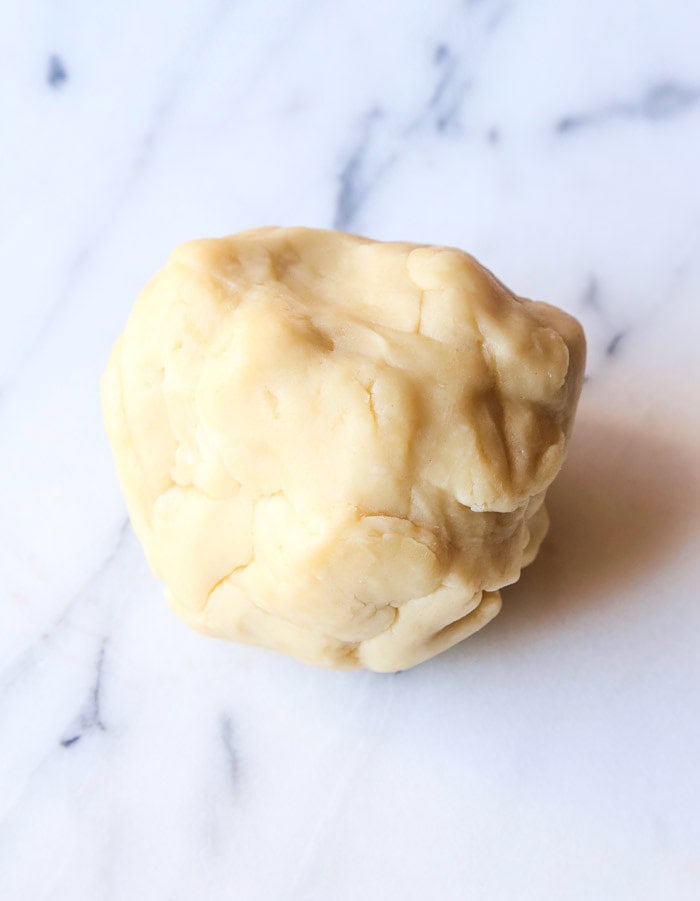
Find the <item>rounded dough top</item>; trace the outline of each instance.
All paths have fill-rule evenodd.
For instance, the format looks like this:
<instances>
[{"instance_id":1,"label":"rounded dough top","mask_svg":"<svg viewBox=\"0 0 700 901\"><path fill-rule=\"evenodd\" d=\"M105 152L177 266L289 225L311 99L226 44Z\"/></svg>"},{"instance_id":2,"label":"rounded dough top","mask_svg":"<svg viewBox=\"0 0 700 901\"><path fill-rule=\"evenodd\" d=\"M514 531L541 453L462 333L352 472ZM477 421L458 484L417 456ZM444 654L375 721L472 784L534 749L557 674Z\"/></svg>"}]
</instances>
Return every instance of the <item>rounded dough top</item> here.
<instances>
[{"instance_id":1,"label":"rounded dough top","mask_svg":"<svg viewBox=\"0 0 700 901\"><path fill-rule=\"evenodd\" d=\"M517 298L470 256L456 249L372 241L341 233L299 228L263 228L220 239L194 241L180 247L140 295L103 378L103 408L131 517L154 571L165 580L173 607L190 623L211 634L267 645L321 665L394 670L414 664L461 639L498 612L498 588L515 580L534 554L546 528L542 494L561 467L583 373L585 339L577 321L554 307Z\"/></svg>"}]
</instances>

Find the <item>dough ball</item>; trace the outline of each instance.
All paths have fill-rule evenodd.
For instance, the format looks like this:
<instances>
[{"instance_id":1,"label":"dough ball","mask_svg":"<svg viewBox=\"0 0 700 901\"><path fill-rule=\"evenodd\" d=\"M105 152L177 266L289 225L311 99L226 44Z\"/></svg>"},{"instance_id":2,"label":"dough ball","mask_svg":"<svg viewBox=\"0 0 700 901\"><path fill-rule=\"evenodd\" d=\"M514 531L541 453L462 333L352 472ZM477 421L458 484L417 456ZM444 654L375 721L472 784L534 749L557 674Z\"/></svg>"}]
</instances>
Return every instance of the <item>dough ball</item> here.
<instances>
[{"instance_id":1,"label":"dough ball","mask_svg":"<svg viewBox=\"0 0 700 901\"><path fill-rule=\"evenodd\" d=\"M409 667L447 648L483 626L500 610L500 588L518 579L522 567L534 558L547 527L544 494L562 464L583 376L585 341L577 321L554 307L516 297L468 254L449 248L377 242L337 232L297 228L262 228L220 239L195 241L181 246L140 295L102 381L103 412L132 521L154 571L166 584L170 604L185 621L209 635L267 646L321 666L394 671Z\"/></svg>"}]
</instances>

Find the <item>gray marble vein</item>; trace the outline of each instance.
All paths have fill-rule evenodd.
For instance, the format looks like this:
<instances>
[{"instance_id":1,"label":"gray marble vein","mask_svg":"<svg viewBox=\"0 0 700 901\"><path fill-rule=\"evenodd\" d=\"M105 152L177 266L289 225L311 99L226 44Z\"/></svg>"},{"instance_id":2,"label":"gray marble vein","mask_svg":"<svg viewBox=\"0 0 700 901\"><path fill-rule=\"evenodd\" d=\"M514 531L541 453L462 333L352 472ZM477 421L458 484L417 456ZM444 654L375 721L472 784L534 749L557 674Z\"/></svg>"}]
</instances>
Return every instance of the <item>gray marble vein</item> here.
<instances>
[{"instance_id":1,"label":"gray marble vein","mask_svg":"<svg viewBox=\"0 0 700 901\"><path fill-rule=\"evenodd\" d=\"M606 303L601 284L597 276L591 275L581 295L580 304L581 311L586 314L589 331L588 338L590 346L594 341L600 345L602 355L607 358L612 358L618 355L625 339L631 330L629 325L621 327L617 321L617 316Z\"/></svg>"},{"instance_id":2,"label":"gray marble vein","mask_svg":"<svg viewBox=\"0 0 700 901\"><path fill-rule=\"evenodd\" d=\"M63 87L68 80L69 75L63 59L57 54L52 54L49 58L48 62L46 79L48 84L52 89L57 90Z\"/></svg>"},{"instance_id":3,"label":"gray marble vein","mask_svg":"<svg viewBox=\"0 0 700 901\"><path fill-rule=\"evenodd\" d=\"M382 175L391 165L395 157L392 153L377 163L371 159L372 142L373 134L378 124L384 117L384 111L378 107L372 107L360 120L357 130L357 138L338 176L338 191L333 219L333 228L347 230L352 227L361 206Z\"/></svg>"},{"instance_id":4,"label":"gray marble vein","mask_svg":"<svg viewBox=\"0 0 700 901\"><path fill-rule=\"evenodd\" d=\"M94 678L84 705L82 709L60 740L60 745L65 748L71 748L91 731L95 730L105 732L107 727L103 718L102 705L102 693L107 639L103 639L100 645L95 668Z\"/></svg>"},{"instance_id":5,"label":"gray marble vein","mask_svg":"<svg viewBox=\"0 0 700 901\"><path fill-rule=\"evenodd\" d=\"M59 615L55 617L49 625L42 629L39 638L26 647L0 669L0 693L7 691L39 664L51 647L57 633L68 624L77 607L87 602L92 602L92 589L108 576L112 568L123 552L132 533L129 518L125 517L120 526L113 547L84 582L64 605Z\"/></svg>"},{"instance_id":6,"label":"gray marble vein","mask_svg":"<svg viewBox=\"0 0 700 901\"><path fill-rule=\"evenodd\" d=\"M582 307L591 309L599 313L602 311L600 297L600 285L597 277L592 274L583 292L581 299L581 303Z\"/></svg>"},{"instance_id":7,"label":"gray marble vein","mask_svg":"<svg viewBox=\"0 0 700 901\"><path fill-rule=\"evenodd\" d=\"M433 89L424 106L403 133L408 137L415 131L427 124L432 126L438 132L443 132L451 128L458 129L459 125L458 119L464 98L470 87L470 79L460 75L460 58L447 43L439 43L434 52L433 61L436 72Z\"/></svg>"},{"instance_id":8,"label":"gray marble vein","mask_svg":"<svg viewBox=\"0 0 700 901\"><path fill-rule=\"evenodd\" d=\"M478 12L482 12L486 14L484 24L484 28L487 33L497 30L502 23L515 7L516 4L510 0L464 0L464 5L468 13Z\"/></svg>"},{"instance_id":9,"label":"gray marble vein","mask_svg":"<svg viewBox=\"0 0 700 901\"><path fill-rule=\"evenodd\" d=\"M338 187L332 226L343 231L353 227L363 206L384 177L408 149L413 138L427 127L439 134L451 131L459 131L459 117L464 99L470 87L470 80L462 74L459 57L446 43L440 42L431 54L434 74L427 97L404 125L393 121L382 106L374 105L362 116L355 129L356 137L338 176Z\"/></svg>"},{"instance_id":10,"label":"gray marble vein","mask_svg":"<svg viewBox=\"0 0 700 901\"><path fill-rule=\"evenodd\" d=\"M567 135L588 128L626 120L642 120L654 122L670 119L693 109L700 103L700 86L670 80L653 84L637 100L617 100L600 108L564 116L557 121L555 128L556 134Z\"/></svg>"},{"instance_id":11,"label":"gray marble vein","mask_svg":"<svg viewBox=\"0 0 700 901\"><path fill-rule=\"evenodd\" d=\"M225 758L227 769L232 786L236 787L239 780L239 770L240 766L238 753L235 746L233 720L228 714L223 714L220 719L220 736Z\"/></svg>"},{"instance_id":12,"label":"gray marble vein","mask_svg":"<svg viewBox=\"0 0 700 901\"><path fill-rule=\"evenodd\" d=\"M618 353L621 343L625 337L626 331L621 330L616 332L608 342L605 348L605 352L608 357L613 357Z\"/></svg>"}]
</instances>

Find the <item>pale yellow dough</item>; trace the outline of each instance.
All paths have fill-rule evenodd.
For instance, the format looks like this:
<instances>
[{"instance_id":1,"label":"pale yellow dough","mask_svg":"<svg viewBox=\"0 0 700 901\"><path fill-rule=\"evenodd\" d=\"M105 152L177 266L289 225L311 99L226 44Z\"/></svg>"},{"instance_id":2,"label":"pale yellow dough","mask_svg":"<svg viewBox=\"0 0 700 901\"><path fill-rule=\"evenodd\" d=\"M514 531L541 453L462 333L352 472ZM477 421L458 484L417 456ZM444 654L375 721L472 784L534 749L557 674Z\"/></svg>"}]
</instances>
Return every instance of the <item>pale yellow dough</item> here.
<instances>
[{"instance_id":1,"label":"pale yellow dough","mask_svg":"<svg viewBox=\"0 0 700 901\"><path fill-rule=\"evenodd\" d=\"M180 247L140 295L101 382L104 415L132 521L154 572L166 582L171 605L184 620L209 635L267 646L321 666L396 671L421 662L483 627L500 609L499 588L517 580L522 567L534 558L548 526L543 494L562 464L584 370L585 341L577 321L554 307L516 297L468 254L449 248L377 242L337 232L297 228L262 228L221 239L193 241Z\"/></svg>"}]
</instances>

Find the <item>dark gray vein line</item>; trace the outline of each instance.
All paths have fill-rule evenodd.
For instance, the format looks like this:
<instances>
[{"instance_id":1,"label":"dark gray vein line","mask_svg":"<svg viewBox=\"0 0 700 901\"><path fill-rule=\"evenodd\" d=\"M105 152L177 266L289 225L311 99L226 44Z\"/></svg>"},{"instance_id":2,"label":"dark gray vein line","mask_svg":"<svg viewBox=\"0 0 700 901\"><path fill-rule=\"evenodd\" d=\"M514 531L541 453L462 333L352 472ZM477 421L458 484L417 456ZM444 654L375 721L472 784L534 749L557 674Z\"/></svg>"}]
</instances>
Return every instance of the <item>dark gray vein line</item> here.
<instances>
[{"instance_id":1,"label":"dark gray vein line","mask_svg":"<svg viewBox=\"0 0 700 901\"><path fill-rule=\"evenodd\" d=\"M400 157L404 142L428 125L440 133L456 125L464 96L471 85L467 79L457 79L458 61L448 45L441 43L435 47L432 59L437 71L435 81L426 101L422 104L418 112L402 129L398 129L388 149L382 154L376 154L377 133L386 121L386 114L380 106L376 105L369 109L360 119L357 138L338 176L338 188L333 219L333 227L341 230L349 230L356 220L360 210L383 177Z\"/></svg>"},{"instance_id":2,"label":"dark gray vein line","mask_svg":"<svg viewBox=\"0 0 700 901\"><path fill-rule=\"evenodd\" d=\"M653 86L642 101L640 112L646 118L654 120L667 118L679 114L696 105L700 99L700 89L696 86L687 86L671 82L665 82Z\"/></svg>"},{"instance_id":3,"label":"dark gray vein line","mask_svg":"<svg viewBox=\"0 0 700 901\"><path fill-rule=\"evenodd\" d=\"M101 697L104 665L107 640L105 639L101 642L97 661L94 681L83 709L67 732L64 738L60 740L61 747L70 748L83 738L85 734L93 730L106 731L106 726L102 718L101 703Z\"/></svg>"},{"instance_id":4,"label":"dark gray vein line","mask_svg":"<svg viewBox=\"0 0 700 901\"><path fill-rule=\"evenodd\" d=\"M46 80L49 86L55 90L59 90L68 79L68 73L61 57L55 54L49 56Z\"/></svg>"},{"instance_id":5,"label":"dark gray vein line","mask_svg":"<svg viewBox=\"0 0 700 901\"><path fill-rule=\"evenodd\" d=\"M554 128L557 134L568 135L583 128L603 125L616 120L632 120L637 119L655 122L672 118L688 111L700 103L700 87L684 85L673 81L666 81L652 85L646 93L637 101L616 101L601 109L565 116L559 119Z\"/></svg>"},{"instance_id":6,"label":"dark gray vein line","mask_svg":"<svg viewBox=\"0 0 700 901\"><path fill-rule=\"evenodd\" d=\"M433 61L438 71L435 85L426 102L416 116L403 131L403 137L407 138L427 124L431 125L439 132L444 132L449 126L456 124L464 96L471 86L468 79L457 80L458 60L448 45L441 43L436 48L433 55Z\"/></svg>"},{"instance_id":7,"label":"dark gray vein line","mask_svg":"<svg viewBox=\"0 0 700 901\"><path fill-rule=\"evenodd\" d=\"M373 173L366 173L367 157L373 132L376 125L385 115L379 107L373 107L361 119L358 139L339 175L339 187L332 227L342 230L350 227L362 203L377 180L382 170L387 165L377 167Z\"/></svg>"},{"instance_id":8,"label":"dark gray vein line","mask_svg":"<svg viewBox=\"0 0 700 901\"><path fill-rule=\"evenodd\" d=\"M597 312L601 312L600 297L600 289L598 280L594 274L590 279L589 282L584 291L581 302L582 306L595 310Z\"/></svg>"},{"instance_id":9,"label":"dark gray vein line","mask_svg":"<svg viewBox=\"0 0 700 901\"><path fill-rule=\"evenodd\" d=\"M606 346L605 351L607 356L611 357L615 356L619 347L620 343L624 338L626 333L622 330L615 333Z\"/></svg>"},{"instance_id":10,"label":"dark gray vein line","mask_svg":"<svg viewBox=\"0 0 700 901\"><path fill-rule=\"evenodd\" d=\"M416 115L402 128L397 129L390 142L390 148L371 166L380 127L385 124L385 114L380 106L375 105L360 119L359 136L338 176L338 187L333 218L333 227L347 231L356 220L360 210L386 173L397 161L405 150L405 142L428 125L441 135L451 129L459 130L459 117L465 96L471 88L471 79L459 76L460 66L458 57L446 42L439 42L433 50L432 61L437 71L436 79L427 99L420 107ZM489 10L490 18L482 25L486 33L494 31L514 6L510 0L496 4L492 11L490 0L467 0L467 8L483 7ZM497 143L500 136L496 131L489 135L490 143Z\"/></svg>"},{"instance_id":11,"label":"dark gray vein line","mask_svg":"<svg viewBox=\"0 0 700 901\"><path fill-rule=\"evenodd\" d=\"M622 341L628 333L629 329L621 329L615 325L602 301L600 285L596 276L592 274L581 297L581 307L592 311L609 336L605 339L604 352L607 357L612 357L616 355Z\"/></svg>"}]
</instances>

